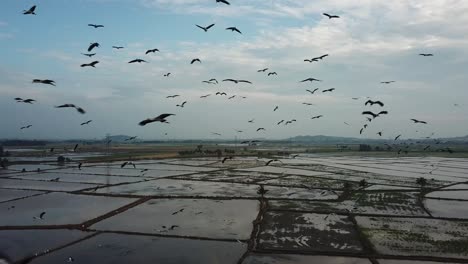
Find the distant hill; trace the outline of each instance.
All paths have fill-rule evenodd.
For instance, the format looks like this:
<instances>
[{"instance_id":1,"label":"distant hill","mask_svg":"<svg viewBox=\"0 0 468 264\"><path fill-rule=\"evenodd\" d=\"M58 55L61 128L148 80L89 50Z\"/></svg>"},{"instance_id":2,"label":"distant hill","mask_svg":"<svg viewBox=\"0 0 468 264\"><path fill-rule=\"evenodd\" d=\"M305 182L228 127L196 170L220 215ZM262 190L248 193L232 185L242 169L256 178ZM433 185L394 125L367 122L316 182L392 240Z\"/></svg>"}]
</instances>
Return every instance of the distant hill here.
<instances>
[{"instance_id":1,"label":"distant hill","mask_svg":"<svg viewBox=\"0 0 468 264\"><path fill-rule=\"evenodd\" d=\"M298 136L290 138L289 140L293 142L309 143L314 144L351 144L355 143L356 144L366 142L372 142L376 143L379 142L383 142L386 140L372 139L361 139L349 137L339 137L331 136L317 135L315 136Z\"/></svg>"}]
</instances>

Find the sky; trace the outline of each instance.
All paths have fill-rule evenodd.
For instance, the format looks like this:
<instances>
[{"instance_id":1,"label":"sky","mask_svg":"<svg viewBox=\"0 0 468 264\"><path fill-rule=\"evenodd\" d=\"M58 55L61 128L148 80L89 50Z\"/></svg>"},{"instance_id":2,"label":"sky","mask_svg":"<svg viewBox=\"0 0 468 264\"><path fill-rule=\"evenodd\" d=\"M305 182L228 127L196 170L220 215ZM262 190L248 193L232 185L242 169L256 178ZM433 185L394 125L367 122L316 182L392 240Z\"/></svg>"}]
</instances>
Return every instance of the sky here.
<instances>
[{"instance_id":1,"label":"sky","mask_svg":"<svg viewBox=\"0 0 468 264\"><path fill-rule=\"evenodd\" d=\"M468 134L468 74L468 1L458 0L268 0L264 1L230 0L230 6L211 0L3 0L0 4L0 138L19 139L101 139L107 134L137 136L141 139L210 139L257 138L280 139L298 135L322 135L364 138L381 138L376 133L382 131L385 139L401 134L403 138L442 137L463 136ZM154 123L141 127L137 122L164 113L174 113L168 120L170 124ZM386 110L390 114L380 116L369 123L361 113L368 110L375 112ZM93 41L101 44L92 59L82 55ZM53 106L72 103L86 109L84 116L73 109L58 109ZM55 79L56 86L32 83L33 79ZM385 107L364 105L367 99L384 101ZM37 99L35 104L16 103L14 97ZM227 78L249 80L253 84L220 82ZM303 60L330 54L319 62L308 63ZM80 64L101 61L95 68L81 68ZM22 15L33 5L37 5L36 15ZM290 125L277 125L279 120L298 120ZM137 57L149 63L133 64L127 63ZM323 82L298 82L309 77L319 79ZM215 23L206 33L194 25L208 26ZM217 78L219 84L206 84L201 81ZM321 13L340 15L339 19L329 19ZM412 124L411 118L423 120L429 124ZM93 29L88 23L102 24L105 28ZM225 30L233 26L237 27L243 34ZM161 51L146 55L146 50L155 48ZM200 58L202 63L189 64L193 58ZM434 57L421 57L419 53L433 53ZM322 93L324 89L336 88L332 93ZM172 100L165 97L175 94L182 95ZM214 95L218 92L226 92L227 96ZM94 120L88 125L79 125L88 120ZM183 108L175 106L187 100ZM111 46L124 46L119 51ZM265 72L256 72L264 68L270 68ZM385 85L381 81L396 81ZM306 92L318 88L315 94ZM21 130L26 124L33 127ZM317 120L310 117L324 115ZM277 76L266 76L274 71ZM359 133L365 123L368 127ZM267 130L257 132L261 126Z\"/></svg>"}]
</instances>

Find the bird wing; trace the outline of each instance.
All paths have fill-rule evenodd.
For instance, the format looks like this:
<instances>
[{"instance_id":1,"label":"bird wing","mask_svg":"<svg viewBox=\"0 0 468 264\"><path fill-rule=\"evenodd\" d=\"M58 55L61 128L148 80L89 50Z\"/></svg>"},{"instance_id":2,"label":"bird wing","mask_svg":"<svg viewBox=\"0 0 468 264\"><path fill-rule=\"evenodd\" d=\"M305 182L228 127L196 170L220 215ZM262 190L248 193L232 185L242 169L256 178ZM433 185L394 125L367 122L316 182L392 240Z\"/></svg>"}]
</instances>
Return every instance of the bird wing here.
<instances>
[{"instance_id":1,"label":"bird wing","mask_svg":"<svg viewBox=\"0 0 468 264\"><path fill-rule=\"evenodd\" d=\"M205 30L208 28L205 28L196 24L195 25L199 28Z\"/></svg>"},{"instance_id":2,"label":"bird wing","mask_svg":"<svg viewBox=\"0 0 468 264\"><path fill-rule=\"evenodd\" d=\"M253 83L247 80L238 80L238 82L240 82L252 84Z\"/></svg>"},{"instance_id":3,"label":"bird wing","mask_svg":"<svg viewBox=\"0 0 468 264\"><path fill-rule=\"evenodd\" d=\"M215 25L216 24L212 24L208 26L207 25L206 29L209 29Z\"/></svg>"},{"instance_id":4,"label":"bird wing","mask_svg":"<svg viewBox=\"0 0 468 264\"><path fill-rule=\"evenodd\" d=\"M226 81L230 81L236 83L239 81L232 79L225 79L221 81L224 81L222 82Z\"/></svg>"},{"instance_id":5,"label":"bird wing","mask_svg":"<svg viewBox=\"0 0 468 264\"><path fill-rule=\"evenodd\" d=\"M365 111L361 113L363 114L361 115L370 115L374 117L374 118L378 116L377 115L370 111Z\"/></svg>"}]
</instances>

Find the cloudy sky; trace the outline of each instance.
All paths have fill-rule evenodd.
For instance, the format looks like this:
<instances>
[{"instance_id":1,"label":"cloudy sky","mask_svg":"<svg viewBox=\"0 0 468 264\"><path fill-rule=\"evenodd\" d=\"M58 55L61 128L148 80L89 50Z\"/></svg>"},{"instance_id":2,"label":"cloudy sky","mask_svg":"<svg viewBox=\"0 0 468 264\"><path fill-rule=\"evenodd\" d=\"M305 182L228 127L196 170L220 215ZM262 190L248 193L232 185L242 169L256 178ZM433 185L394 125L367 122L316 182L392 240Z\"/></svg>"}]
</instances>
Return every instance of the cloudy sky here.
<instances>
[{"instance_id":1,"label":"cloudy sky","mask_svg":"<svg viewBox=\"0 0 468 264\"><path fill-rule=\"evenodd\" d=\"M24 0L2 0L0 4L0 138L29 138L52 139L77 138L102 138L106 133L131 135L146 139L202 139L215 137L212 132L223 134L220 138L285 138L298 135L324 135L378 138L377 132L383 131L383 139L403 134L403 138L425 137L435 132L435 137L461 136L468 134L468 1L460 0L268 0L264 1L230 0L230 7L212 0ZM360 113L365 110L378 111L387 110L389 115L376 118L360 136L359 131L367 121ZM174 113L167 124L155 123L140 128L137 122L162 113ZM216 86L201 82L212 78L219 80L229 78L250 80L253 84L221 82ZM84 108L88 113L82 115L72 109L54 109L55 104L73 103ZM96 56L90 59L82 55L92 41L100 43ZM384 108L363 106L368 98L385 102ZM57 86L31 83L35 78L56 80ZM37 103L31 105L14 102L15 97L36 99ZM94 68L80 68L81 64L95 59L101 62ZM23 15L22 11L35 4L37 16ZM319 62L309 63L303 61L324 54L330 55ZM310 76L324 81L318 83L299 83ZM291 126L275 125L283 120L297 119ZM427 125L413 125L409 118L425 120ZM146 59L149 63L127 64L134 58ZM205 26L216 23L208 32L204 32L194 24ZM104 28L96 29L88 27L87 23L104 24ZM327 19L323 12L339 15L340 19ZM145 50L158 48L160 53L145 55ZM235 25L243 35L224 29ZM192 58L201 58L202 64L189 65ZM434 53L435 57L421 57L418 53ZM225 91L229 96L215 96L216 91ZM330 88L337 88L332 94L320 92ZM80 122L94 120L87 126L80 126ZM395 82L385 86L379 82L391 80ZM278 76L266 76L269 71L276 71ZM19 130L23 125L32 124L30 129ZM115 45L126 47L118 51L111 48ZM165 99L172 94L182 95L174 99ZM261 68L270 68L266 73L257 73ZM313 96L307 91L320 88ZM264 127L267 131L255 132L258 127ZM188 100L184 108L175 106ZM320 120L310 118L322 114ZM306 107L303 102L315 104ZM212 94L204 99L199 96Z\"/></svg>"}]
</instances>

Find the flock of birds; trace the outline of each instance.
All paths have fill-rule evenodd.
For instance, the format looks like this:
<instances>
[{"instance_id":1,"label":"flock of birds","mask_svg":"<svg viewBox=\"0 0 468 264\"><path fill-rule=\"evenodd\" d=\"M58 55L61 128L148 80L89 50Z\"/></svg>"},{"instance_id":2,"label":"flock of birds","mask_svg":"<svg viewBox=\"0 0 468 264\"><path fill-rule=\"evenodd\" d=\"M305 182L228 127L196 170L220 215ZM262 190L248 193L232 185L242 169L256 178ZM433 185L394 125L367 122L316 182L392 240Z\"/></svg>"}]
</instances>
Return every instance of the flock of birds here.
<instances>
[{"instance_id":1,"label":"flock of birds","mask_svg":"<svg viewBox=\"0 0 468 264\"><path fill-rule=\"evenodd\" d=\"M388 110L383 110L375 111L367 110L361 113L366 118L367 122L359 131L361 135L374 119L390 114ZM168 119L176 114L171 113L164 113L154 117L147 118L138 123L142 126L157 122L169 124ZM92 42L87 49L87 53L81 53L85 56L91 58L96 55L95 51L101 46L98 42ZM83 114L87 113L84 109L74 104L69 103L56 106L54 108L74 108L78 113ZM48 79L34 79L32 82L36 84L42 84L56 86L56 81ZM253 84L248 80L229 78L221 80L221 82L229 82L233 84L245 83L246 84ZM386 105L381 101L375 101L368 99L363 106L370 107L377 106L382 108ZM320 56L304 59L304 62L312 63L321 61L331 55L325 54ZM268 68L263 68L256 71L259 73L267 73L267 76L273 76L278 75L276 71L272 71ZM88 67L95 68L99 63L98 59L88 63L80 64L82 68ZM15 98L16 102L20 103L33 104L36 100L29 98L25 99L21 98ZM32 6L30 9L22 11L24 15L36 15L37 6ZM306 83L323 82L319 79L310 77L299 81L299 83ZM203 26L195 24L196 27L206 32L213 28L216 24L211 24L207 26ZM215 85L219 84L218 79L212 78L201 82L211 85ZM279 125L283 124L287 125L297 121L295 118L291 120L281 120L275 124ZM149 62L141 58L137 58L127 62L130 64L137 63L147 63ZM340 19L340 16L326 13L322 14L329 19ZM242 35L241 30L233 26L225 29ZM412 117L411 121L415 124L429 124L425 121L416 119ZM145 55L160 52L156 47L152 49L146 50ZM104 25L98 24L87 24L94 29L104 28ZM322 93L333 93L337 88L330 88L321 90ZM202 63L201 58L193 58L189 64ZM221 0L216 0L216 4L230 5L229 1ZM314 94L320 90L318 87L312 90L308 89L304 90L310 94ZM186 100L176 105L177 107L184 108L188 102ZM427 53L418 54L423 57L431 57L435 54ZM228 96L226 92L219 91L214 95L223 96ZM176 94L165 97L171 100L181 96ZM316 115L311 117L312 120L325 117L323 115ZM397 81L382 81L381 84L388 85ZM125 48L122 46L112 46L113 49L119 50ZM91 124L92 120L81 123L82 126ZM255 131L266 131L265 127L259 127ZM201 95L200 98L208 98L211 94ZM221 133L212 132L211 135L221 136ZM274 106L273 113L278 110L280 106ZM304 105L311 106L315 104L303 102ZM20 128L27 129L33 126L27 125ZM379 131L376 135L383 136L383 131ZM227 99L233 99L237 95L232 95ZM171 72L164 74L165 77L169 77ZM247 121L254 124L254 119ZM358 101L361 98L351 98ZM243 130L236 130L239 134ZM239 98L246 99L244 95ZM394 139L398 140L400 136ZM347 125L350 124L343 122Z\"/></svg>"}]
</instances>

